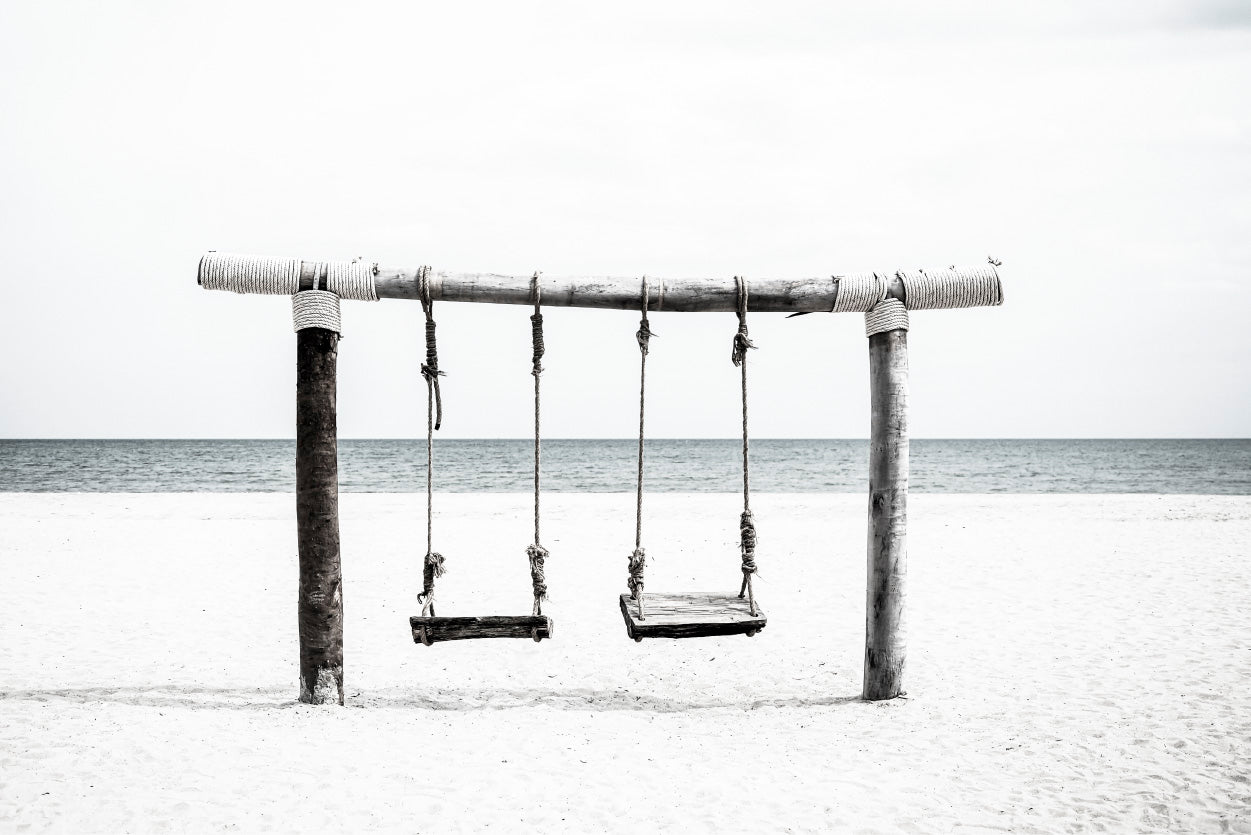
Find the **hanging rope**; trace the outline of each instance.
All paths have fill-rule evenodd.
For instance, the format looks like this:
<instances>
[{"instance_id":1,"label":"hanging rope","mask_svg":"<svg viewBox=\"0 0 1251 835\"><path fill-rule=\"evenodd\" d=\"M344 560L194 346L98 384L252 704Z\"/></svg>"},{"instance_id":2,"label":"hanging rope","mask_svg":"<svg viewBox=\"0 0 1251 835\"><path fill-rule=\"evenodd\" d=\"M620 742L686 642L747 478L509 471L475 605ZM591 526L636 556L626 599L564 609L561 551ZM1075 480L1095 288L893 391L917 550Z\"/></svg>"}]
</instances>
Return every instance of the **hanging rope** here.
<instances>
[{"instance_id":1,"label":"hanging rope","mask_svg":"<svg viewBox=\"0 0 1251 835\"><path fill-rule=\"evenodd\" d=\"M739 598L747 597L750 611L753 617L758 615L752 585L752 575L756 573L755 553L757 536L750 504L747 365L746 358L747 350L756 347L749 338L747 323L748 287L746 280L736 276L738 330L734 337L731 357L733 364L741 369L742 417L743 509L740 519L740 543L742 559L741 567L743 578Z\"/></svg>"},{"instance_id":2,"label":"hanging rope","mask_svg":"<svg viewBox=\"0 0 1251 835\"><path fill-rule=\"evenodd\" d=\"M435 409L433 428L437 430L441 428L442 414L441 392L438 377L447 375L439 370L436 335L436 324L432 314L432 301L429 283L430 266L423 266L418 272L419 296L425 317L426 362L421 366L421 372L427 383L428 390L432 392Z\"/></svg>"},{"instance_id":3,"label":"hanging rope","mask_svg":"<svg viewBox=\"0 0 1251 835\"><path fill-rule=\"evenodd\" d=\"M645 561L645 551L641 544L643 491L645 388L646 359L649 351L650 338L654 335L650 329L648 318L648 309L650 289L648 280L645 276L642 281L642 316L636 336L641 355L640 376L638 460L637 467L636 535L634 550L629 560L628 567L629 574L627 582L631 595L638 603L638 618L644 620L643 600Z\"/></svg>"},{"instance_id":4,"label":"hanging rope","mask_svg":"<svg viewBox=\"0 0 1251 835\"><path fill-rule=\"evenodd\" d=\"M534 379L534 542L527 548L534 596L532 615L541 616L541 603L547 596L548 589L545 577L545 561L549 553L540 543L540 460L541 438L540 380L543 369L541 363L545 350L543 331L543 317L541 311L541 291L539 285L539 275L536 271L532 279L532 289L534 300L534 314L530 317L532 326L532 375Z\"/></svg>"},{"instance_id":5,"label":"hanging rope","mask_svg":"<svg viewBox=\"0 0 1251 835\"><path fill-rule=\"evenodd\" d=\"M429 267L422 267L419 273L419 292L426 323L427 362L420 367L427 385L427 550L423 564L423 590L418 597L418 601L422 606L421 617L435 617L434 601L435 579L444 575L445 571L443 555L433 551L433 493L432 489L433 461L433 432L441 426L441 398L439 394L438 377L442 373L438 369L437 347L435 339L435 325L432 314L432 304L428 283ZM428 646L430 642L423 627L420 631L421 641ZM436 403L439 415L436 420Z\"/></svg>"}]
</instances>

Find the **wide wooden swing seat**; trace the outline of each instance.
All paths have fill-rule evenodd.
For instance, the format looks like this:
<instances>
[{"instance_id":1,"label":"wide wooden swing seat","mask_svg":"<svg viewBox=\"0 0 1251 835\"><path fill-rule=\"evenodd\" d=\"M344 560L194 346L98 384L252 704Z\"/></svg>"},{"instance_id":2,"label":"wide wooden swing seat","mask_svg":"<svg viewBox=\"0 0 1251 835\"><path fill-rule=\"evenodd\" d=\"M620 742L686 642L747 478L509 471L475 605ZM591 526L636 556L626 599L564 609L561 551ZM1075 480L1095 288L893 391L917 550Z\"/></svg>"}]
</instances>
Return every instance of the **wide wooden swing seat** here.
<instances>
[{"instance_id":1,"label":"wide wooden swing seat","mask_svg":"<svg viewBox=\"0 0 1251 835\"><path fill-rule=\"evenodd\" d=\"M685 638L745 634L752 637L767 625L766 615L757 607L758 614L752 615L747 600L734 594L704 593L671 594L644 593L643 618L639 617L638 602L629 594L620 595L620 606L629 637L638 642L645 638Z\"/></svg>"},{"instance_id":2,"label":"wide wooden swing seat","mask_svg":"<svg viewBox=\"0 0 1251 835\"><path fill-rule=\"evenodd\" d=\"M553 621L547 616L526 615L522 616L492 616L472 617L410 616L410 624L415 643L427 645L439 642L473 639L516 638L530 638L537 642L553 636Z\"/></svg>"}]
</instances>

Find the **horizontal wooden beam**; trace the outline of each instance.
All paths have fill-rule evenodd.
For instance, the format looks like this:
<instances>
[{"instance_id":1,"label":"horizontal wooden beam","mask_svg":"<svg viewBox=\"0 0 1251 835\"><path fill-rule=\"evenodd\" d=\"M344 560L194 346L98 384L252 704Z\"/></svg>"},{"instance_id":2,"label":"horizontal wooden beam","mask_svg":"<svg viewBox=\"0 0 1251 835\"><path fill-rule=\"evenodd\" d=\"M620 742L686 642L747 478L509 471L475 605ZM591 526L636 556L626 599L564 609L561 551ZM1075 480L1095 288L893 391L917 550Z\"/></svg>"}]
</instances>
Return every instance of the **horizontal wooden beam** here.
<instances>
[{"instance_id":1,"label":"horizontal wooden beam","mask_svg":"<svg viewBox=\"0 0 1251 835\"><path fill-rule=\"evenodd\" d=\"M1002 300L998 276L993 266L902 273L886 272L787 279L747 277L750 311L800 313L834 311L841 281L855 281L862 298L865 287L875 288L876 276L885 281L887 295L913 307L961 307L999 304ZM346 293L333 283L326 285L327 263L209 253L202 262L196 279L206 287L248 293L288 294L318 287ZM644 281L641 277L539 276L542 306L637 310L642 306ZM534 304L531 275L431 271L427 280L431 299L441 301L525 305ZM737 308L737 290L733 275L712 279L647 277L649 311L705 312L734 312ZM350 267L338 265L340 275L355 271L359 279L345 298L419 299L419 268L382 267L357 261ZM929 301L919 298L909 305L907 286L925 287ZM973 296L967 290L974 285L983 288ZM371 274L373 294L368 291Z\"/></svg>"},{"instance_id":2,"label":"horizontal wooden beam","mask_svg":"<svg viewBox=\"0 0 1251 835\"><path fill-rule=\"evenodd\" d=\"M539 284L543 306L636 310L641 308L643 293L642 277L561 277L540 275ZM482 273L458 273L433 271L429 279L432 299L457 302L485 302L522 305L533 304L532 277ZM749 279L749 310L764 312L830 312L838 290L838 277L827 276L816 278L786 279ZM737 293L734 277L721 279L682 279L648 278L649 310L684 312L734 312L737 308ZM374 286L380 298L418 299L418 288L416 270L379 267ZM889 292L893 297L903 298L903 282L892 275L889 280Z\"/></svg>"}]
</instances>

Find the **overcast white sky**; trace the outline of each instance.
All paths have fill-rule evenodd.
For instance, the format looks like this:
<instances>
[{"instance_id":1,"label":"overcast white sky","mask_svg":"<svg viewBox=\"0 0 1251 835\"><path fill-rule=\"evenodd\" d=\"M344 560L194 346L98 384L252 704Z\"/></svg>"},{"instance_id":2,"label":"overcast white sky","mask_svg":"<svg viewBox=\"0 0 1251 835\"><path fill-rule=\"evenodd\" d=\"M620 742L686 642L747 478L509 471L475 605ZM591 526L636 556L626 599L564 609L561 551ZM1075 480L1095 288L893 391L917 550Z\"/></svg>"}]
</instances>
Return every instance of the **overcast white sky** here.
<instances>
[{"instance_id":1,"label":"overcast white sky","mask_svg":"<svg viewBox=\"0 0 1251 835\"><path fill-rule=\"evenodd\" d=\"M294 345L288 299L204 292L195 286L196 261L205 249L515 273L783 277L1002 260L1007 302L1001 309L916 312L910 332L914 437L1251 436L1251 4L1243 2L771 3L81 3L5 1L0 6L0 245L6 275L0 301L0 437L293 437ZM753 430L760 437L863 437L868 433L867 352L860 315L753 316ZM549 312L544 424L551 437L630 437L637 417L636 314L562 309ZM438 304L448 437L525 436L529 430L528 311L522 308ZM408 437L425 430L418 304L345 302L339 398L342 437ZM649 372L649 429L655 437L734 437L738 376L728 360L732 314L657 314Z\"/></svg>"}]
</instances>

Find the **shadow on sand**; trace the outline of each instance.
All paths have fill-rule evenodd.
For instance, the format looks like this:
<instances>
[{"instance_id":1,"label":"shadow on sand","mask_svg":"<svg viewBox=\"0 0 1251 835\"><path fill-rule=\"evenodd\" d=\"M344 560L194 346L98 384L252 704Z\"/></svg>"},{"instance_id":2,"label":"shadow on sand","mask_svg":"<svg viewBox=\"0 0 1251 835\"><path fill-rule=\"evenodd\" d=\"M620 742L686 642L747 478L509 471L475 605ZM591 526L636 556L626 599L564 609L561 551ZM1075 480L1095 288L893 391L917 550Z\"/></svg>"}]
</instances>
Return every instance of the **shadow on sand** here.
<instances>
[{"instance_id":1,"label":"shadow on sand","mask_svg":"<svg viewBox=\"0 0 1251 835\"><path fill-rule=\"evenodd\" d=\"M440 689L415 692L392 689L348 692L346 706L351 709L400 709L453 711L498 710L541 707L560 710L603 711L634 711L673 713L707 710L751 710L765 708L795 708L826 707L860 703L860 696L819 694L770 697L766 693L742 698L671 698L619 689L593 689L585 688L518 690L472 690ZM295 688L257 688L165 687L96 687L0 690L0 702L24 701L81 705L110 704L140 707L256 711L304 708L295 698Z\"/></svg>"}]
</instances>

